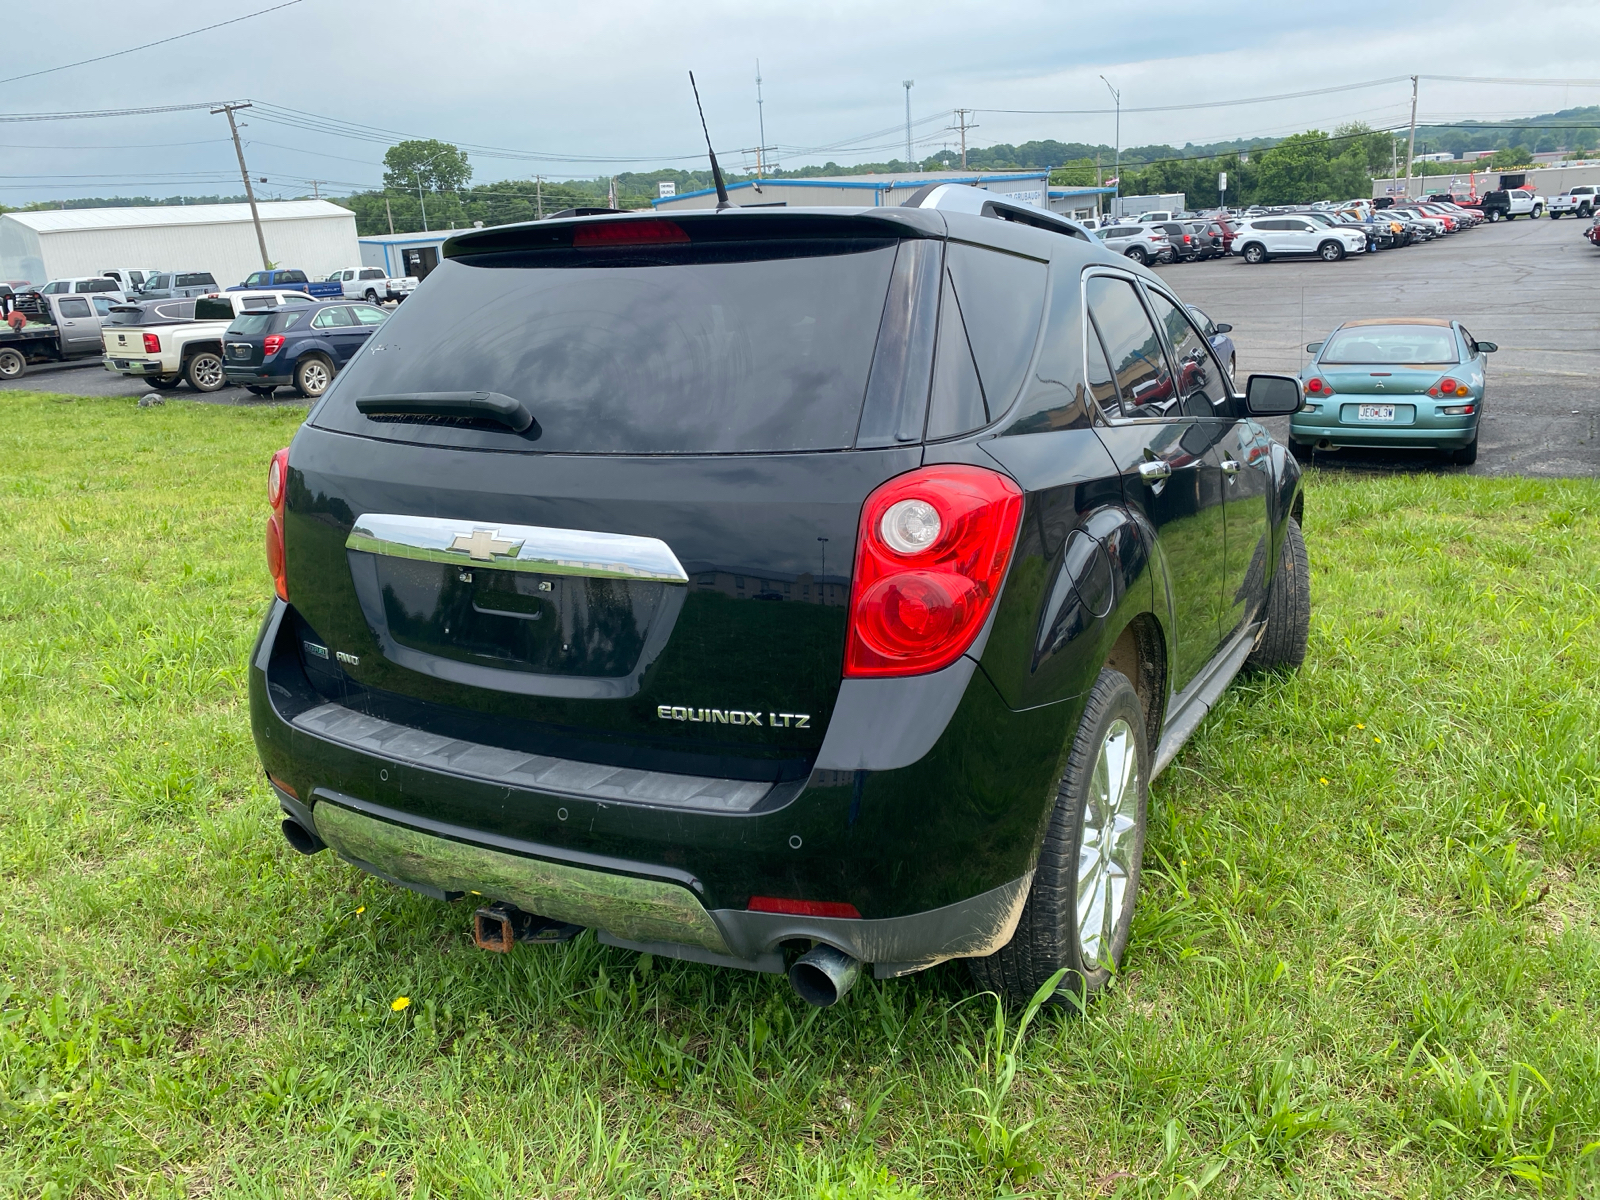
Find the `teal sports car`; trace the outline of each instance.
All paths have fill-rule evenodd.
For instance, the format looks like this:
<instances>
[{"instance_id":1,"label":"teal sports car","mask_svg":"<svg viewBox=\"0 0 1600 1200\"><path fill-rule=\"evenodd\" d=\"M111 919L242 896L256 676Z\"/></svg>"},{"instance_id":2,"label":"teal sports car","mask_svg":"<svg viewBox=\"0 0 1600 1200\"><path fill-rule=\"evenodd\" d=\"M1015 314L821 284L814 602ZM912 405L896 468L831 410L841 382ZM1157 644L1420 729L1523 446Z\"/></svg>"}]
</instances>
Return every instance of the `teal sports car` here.
<instances>
[{"instance_id":1,"label":"teal sports car","mask_svg":"<svg viewBox=\"0 0 1600 1200\"><path fill-rule=\"evenodd\" d=\"M1313 451L1345 448L1438 449L1459 464L1475 463L1485 395L1485 357L1499 348L1493 343L1476 340L1459 322L1433 318L1361 319L1340 325L1325 341L1306 346L1313 359L1300 373L1305 403L1290 419L1290 447L1297 458L1308 461Z\"/></svg>"}]
</instances>

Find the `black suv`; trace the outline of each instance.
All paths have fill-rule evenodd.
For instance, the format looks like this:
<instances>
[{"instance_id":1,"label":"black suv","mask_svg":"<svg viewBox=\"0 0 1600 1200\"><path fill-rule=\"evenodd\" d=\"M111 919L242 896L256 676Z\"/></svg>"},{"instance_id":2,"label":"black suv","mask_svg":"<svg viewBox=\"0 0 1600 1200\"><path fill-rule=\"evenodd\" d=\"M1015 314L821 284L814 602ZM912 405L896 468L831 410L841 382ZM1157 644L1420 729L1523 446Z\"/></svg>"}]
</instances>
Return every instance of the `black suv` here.
<instances>
[{"instance_id":1,"label":"black suv","mask_svg":"<svg viewBox=\"0 0 1600 1200\"><path fill-rule=\"evenodd\" d=\"M948 185L899 208L717 211L583 217L466 232L445 243L442 265L339 375L269 471L268 558L277 593L250 660L254 739L298 850L332 849L361 870L441 900L481 894L474 935L485 948L563 939L588 926L610 946L781 973L812 1003L833 1003L869 963L880 979L965 956L980 982L1023 998L1064 967L1063 993L1095 993L1113 972L1128 938L1145 832L1147 789L1242 667L1296 666L1304 657L1310 608L1297 463L1251 417L1300 407L1294 379L1258 375L1242 397L1168 286L1065 221Z\"/></svg>"}]
</instances>

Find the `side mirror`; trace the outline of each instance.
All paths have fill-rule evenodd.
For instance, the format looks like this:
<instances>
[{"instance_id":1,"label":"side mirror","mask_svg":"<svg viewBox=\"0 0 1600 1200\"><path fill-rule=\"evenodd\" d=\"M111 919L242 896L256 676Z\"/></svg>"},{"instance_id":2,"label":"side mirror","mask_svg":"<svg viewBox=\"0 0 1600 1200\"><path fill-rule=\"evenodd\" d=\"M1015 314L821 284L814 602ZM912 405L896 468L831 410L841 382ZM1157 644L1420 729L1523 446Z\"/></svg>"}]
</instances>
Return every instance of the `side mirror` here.
<instances>
[{"instance_id":1,"label":"side mirror","mask_svg":"<svg viewBox=\"0 0 1600 1200\"><path fill-rule=\"evenodd\" d=\"M1214 325L1215 332L1219 334L1225 334L1233 331L1233 325L1226 323L1219 323Z\"/></svg>"},{"instance_id":2,"label":"side mirror","mask_svg":"<svg viewBox=\"0 0 1600 1200\"><path fill-rule=\"evenodd\" d=\"M1320 341L1307 344L1305 348L1306 352L1314 355L1319 352L1322 347L1325 343Z\"/></svg>"},{"instance_id":3,"label":"side mirror","mask_svg":"<svg viewBox=\"0 0 1600 1200\"><path fill-rule=\"evenodd\" d=\"M1277 416L1290 414L1300 409L1303 403L1303 393L1299 380L1293 376L1259 374L1249 376L1246 389L1246 410L1250 416Z\"/></svg>"},{"instance_id":4,"label":"side mirror","mask_svg":"<svg viewBox=\"0 0 1600 1200\"><path fill-rule=\"evenodd\" d=\"M1477 352L1487 354L1496 352L1499 349L1497 343L1482 341L1475 341L1475 348Z\"/></svg>"}]
</instances>

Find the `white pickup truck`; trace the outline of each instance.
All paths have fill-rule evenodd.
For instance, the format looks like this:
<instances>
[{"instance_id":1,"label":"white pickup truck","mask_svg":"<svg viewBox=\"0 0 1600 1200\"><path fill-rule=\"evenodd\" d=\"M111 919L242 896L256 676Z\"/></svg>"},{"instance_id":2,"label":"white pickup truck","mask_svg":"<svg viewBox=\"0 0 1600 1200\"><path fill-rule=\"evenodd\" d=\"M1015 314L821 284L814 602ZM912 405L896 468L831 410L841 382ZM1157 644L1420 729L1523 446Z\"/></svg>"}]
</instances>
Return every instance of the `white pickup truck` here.
<instances>
[{"instance_id":1,"label":"white pickup truck","mask_svg":"<svg viewBox=\"0 0 1600 1200\"><path fill-rule=\"evenodd\" d=\"M375 304L388 300L402 300L414 290L418 282L417 277L387 277L382 269L369 267L356 267L335 271L327 277L327 281L340 283L346 298L363 300Z\"/></svg>"},{"instance_id":2,"label":"white pickup truck","mask_svg":"<svg viewBox=\"0 0 1600 1200\"><path fill-rule=\"evenodd\" d=\"M1564 215L1571 214L1586 219L1600 207L1600 189L1593 185L1578 185L1571 188L1549 200L1548 212L1551 219L1556 219Z\"/></svg>"},{"instance_id":3,"label":"white pickup truck","mask_svg":"<svg viewBox=\"0 0 1600 1200\"><path fill-rule=\"evenodd\" d=\"M136 305L113 308L113 318L131 315L125 310L135 308L135 324L115 323L104 327L104 365L108 371L146 379L157 388L170 389L185 381L199 392L214 392L226 385L222 357L222 335L239 313L313 303L312 298L300 291L232 291L193 299L194 311L192 320L175 319L157 307L146 307L142 322Z\"/></svg>"}]
</instances>

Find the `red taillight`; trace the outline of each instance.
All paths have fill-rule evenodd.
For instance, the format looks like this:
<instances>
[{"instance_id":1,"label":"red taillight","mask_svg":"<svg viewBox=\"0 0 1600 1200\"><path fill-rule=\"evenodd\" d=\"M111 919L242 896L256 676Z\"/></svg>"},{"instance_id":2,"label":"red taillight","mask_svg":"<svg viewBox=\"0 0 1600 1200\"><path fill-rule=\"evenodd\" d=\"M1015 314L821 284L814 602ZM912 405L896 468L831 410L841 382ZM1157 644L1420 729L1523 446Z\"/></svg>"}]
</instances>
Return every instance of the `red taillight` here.
<instances>
[{"instance_id":1,"label":"red taillight","mask_svg":"<svg viewBox=\"0 0 1600 1200\"><path fill-rule=\"evenodd\" d=\"M1437 385L1442 395L1452 393L1457 389L1457 383L1452 377L1444 377Z\"/></svg>"},{"instance_id":2,"label":"red taillight","mask_svg":"<svg viewBox=\"0 0 1600 1200\"><path fill-rule=\"evenodd\" d=\"M848 903L798 900L761 896L752 896L748 905L748 911L815 917L860 919L860 913L854 905Z\"/></svg>"},{"instance_id":3,"label":"red taillight","mask_svg":"<svg viewBox=\"0 0 1600 1200\"><path fill-rule=\"evenodd\" d=\"M286 498L288 449L284 448L275 453L269 465L268 482L268 500L273 511L267 522L265 544L267 562L277 595L284 601L288 600L283 522Z\"/></svg>"},{"instance_id":4,"label":"red taillight","mask_svg":"<svg viewBox=\"0 0 1600 1200\"><path fill-rule=\"evenodd\" d=\"M161 347L159 337L155 334L147 332L143 334L143 343L145 352L152 355L160 353Z\"/></svg>"},{"instance_id":5,"label":"red taillight","mask_svg":"<svg viewBox=\"0 0 1600 1200\"><path fill-rule=\"evenodd\" d=\"M264 357L270 357L281 349L285 340L285 336L280 334L270 334L265 337L263 345Z\"/></svg>"},{"instance_id":6,"label":"red taillight","mask_svg":"<svg viewBox=\"0 0 1600 1200\"><path fill-rule=\"evenodd\" d=\"M1184 244L1188 244L1191 243L1192 239L1190 235L1186 234L1183 237Z\"/></svg>"},{"instance_id":7,"label":"red taillight","mask_svg":"<svg viewBox=\"0 0 1600 1200\"><path fill-rule=\"evenodd\" d=\"M857 542L844 673L846 677L915 675L941 669L967 650L988 616L1011 556L1022 509L1022 492L1012 479L988 469L954 464L925 467L888 481L873 492L863 506Z\"/></svg>"},{"instance_id":8,"label":"red taillight","mask_svg":"<svg viewBox=\"0 0 1600 1200\"><path fill-rule=\"evenodd\" d=\"M687 244L691 239L680 225L664 219L641 219L613 221L581 226L574 232L573 247L578 248L628 246L659 244Z\"/></svg>"},{"instance_id":9,"label":"red taillight","mask_svg":"<svg viewBox=\"0 0 1600 1200\"><path fill-rule=\"evenodd\" d=\"M1319 378L1312 378L1305 384L1305 392L1312 394L1320 394L1324 389L1324 382Z\"/></svg>"}]
</instances>

